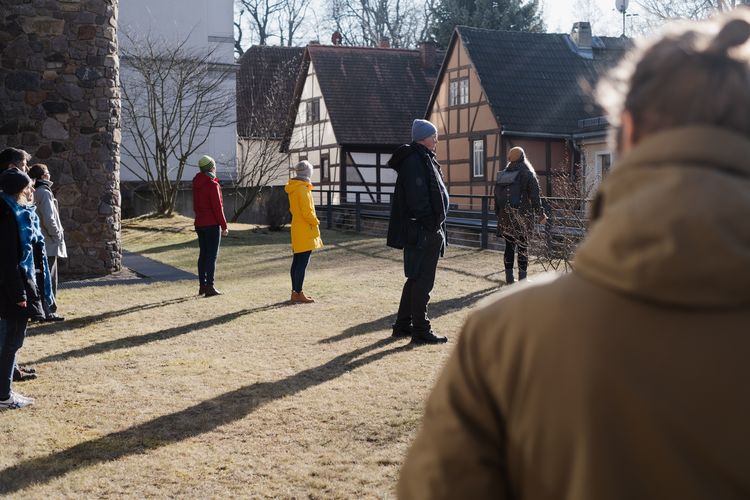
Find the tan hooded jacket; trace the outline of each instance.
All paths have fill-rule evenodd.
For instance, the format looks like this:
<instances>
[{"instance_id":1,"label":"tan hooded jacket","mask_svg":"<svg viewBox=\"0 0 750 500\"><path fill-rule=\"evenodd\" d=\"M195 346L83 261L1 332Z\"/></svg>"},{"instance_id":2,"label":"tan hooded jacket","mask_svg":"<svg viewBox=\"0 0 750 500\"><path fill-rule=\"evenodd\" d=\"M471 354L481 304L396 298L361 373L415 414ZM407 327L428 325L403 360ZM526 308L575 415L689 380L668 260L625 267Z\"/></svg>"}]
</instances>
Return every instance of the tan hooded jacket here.
<instances>
[{"instance_id":1,"label":"tan hooded jacket","mask_svg":"<svg viewBox=\"0 0 750 500\"><path fill-rule=\"evenodd\" d=\"M398 489L400 499L436 498L597 499L750 499L750 175L750 139L717 128L695 126L669 130L645 138L620 161L601 187L597 218L577 253L574 273L517 289L470 316L455 350L428 401L422 427L405 461Z\"/></svg>"}]
</instances>

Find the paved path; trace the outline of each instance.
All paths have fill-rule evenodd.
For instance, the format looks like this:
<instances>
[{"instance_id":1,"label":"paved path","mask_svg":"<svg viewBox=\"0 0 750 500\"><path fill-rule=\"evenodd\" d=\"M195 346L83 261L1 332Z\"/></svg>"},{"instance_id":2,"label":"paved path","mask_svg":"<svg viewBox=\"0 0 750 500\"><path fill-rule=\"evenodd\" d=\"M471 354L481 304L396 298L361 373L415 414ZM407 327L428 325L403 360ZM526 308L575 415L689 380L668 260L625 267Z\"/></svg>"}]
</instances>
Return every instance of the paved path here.
<instances>
[{"instance_id":1,"label":"paved path","mask_svg":"<svg viewBox=\"0 0 750 500\"><path fill-rule=\"evenodd\" d=\"M157 261L133 252L123 251L122 259L123 271L98 278L61 282L58 287L62 289L68 289L95 286L106 286L118 284L140 284L158 281L168 281L197 280L197 275Z\"/></svg>"}]
</instances>

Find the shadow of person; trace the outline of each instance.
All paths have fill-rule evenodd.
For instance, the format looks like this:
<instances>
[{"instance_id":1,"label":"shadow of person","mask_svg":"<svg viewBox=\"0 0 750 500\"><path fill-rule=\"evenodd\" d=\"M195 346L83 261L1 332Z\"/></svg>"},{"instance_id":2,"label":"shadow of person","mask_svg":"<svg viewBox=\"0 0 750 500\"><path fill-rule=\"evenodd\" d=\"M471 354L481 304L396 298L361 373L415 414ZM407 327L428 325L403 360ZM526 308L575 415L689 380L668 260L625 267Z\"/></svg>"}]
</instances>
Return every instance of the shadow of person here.
<instances>
[{"instance_id":1,"label":"shadow of person","mask_svg":"<svg viewBox=\"0 0 750 500\"><path fill-rule=\"evenodd\" d=\"M226 323L243 316L291 305L291 301L284 301L253 308L246 309L210 318L206 320L178 326L141 335L126 337L99 343L61 353L55 354L29 362L31 364L45 363L62 361L122 349L132 348L154 342L172 338L188 333L196 332L206 328Z\"/></svg>"},{"instance_id":2,"label":"shadow of person","mask_svg":"<svg viewBox=\"0 0 750 500\"><path fill-rule=\"evenodd\" d=\"M497 291L497 287L493 287L487 288L473 292L463 296L444 300L429 304L429 314L432 319L448 314L454 311L463 309L471 306L486 296ZM341 333L332 337L320 340L318 343L322 344L338 342L356 336L370 333L381 330L389 330L395 318L395 314L390 314L380 318L353 326L346 329Z\"/></svg>"},{"instance_id":3,"label":"shadow of person","mask_svg":"<svg viewBox=\"0 0 750 500\"><path fill-rule=\"evenodd\" d=\"M73 471L96 464L115 460L131 455L136 455L209 432L219 427L241 419L268 403L290 396L332 380L356 369L408 348L400 346L386 349L395 340L387 338L338 356L323 364L273 382L258 382L223 394L177 412L159 417L135 426L78 444L65 450L25 461L0 471L0 494L11 494L33 484L45 483Z\"/></svg>"},{"instance_id":4,"label":"shadow of person","mask_svg":"<svg viewBox=\"0 0 750 500\"><path fill-rule=\"evenodd\" d=\"M32 323L26 335L31 336L51 334L61 331L68 332L77 329L83 328L91 324L117 317L152 309L156 309L189 301L199 299L198 295L178 297L158 302L131 306L123 309L114 310L92 315L69 319L63 322L45 323Z\"/></svg>"}]
</instances>

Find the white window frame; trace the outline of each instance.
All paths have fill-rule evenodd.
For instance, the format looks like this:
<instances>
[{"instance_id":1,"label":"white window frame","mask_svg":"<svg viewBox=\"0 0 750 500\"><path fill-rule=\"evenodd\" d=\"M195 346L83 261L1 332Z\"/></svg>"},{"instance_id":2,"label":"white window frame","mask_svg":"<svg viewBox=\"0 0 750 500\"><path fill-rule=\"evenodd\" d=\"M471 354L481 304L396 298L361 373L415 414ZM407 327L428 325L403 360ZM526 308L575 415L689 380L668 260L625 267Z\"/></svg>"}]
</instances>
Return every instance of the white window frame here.
<instances>
[{"instance_id":1,"label":"white window frame","mask_svg":"<svg viewBox=\"0 0 750 500\"><path fill-rule=\"evenodd\" d=\"M459 85L458 100L458 104L460 105L469 104L469 81L468 77L458 79Z\"/></svg>"},{"instance_id":2,"label":"white window frame","mask_svg":"<svg viewBox=\"0 0 750 500\"><path fill-rule=\"evenodd\" d=\"M473 157L472 168L473 177L479 177L483 178L485 175L485 170L484 166L485 162L484 147L484 139L473 139L472 142L472 153Z\"/></svg>"},{"instance_id":3,"label":"white window frame","mask_svg":"<svg viewBox=\"0 0 750 500\"><path fill-rule=\"evenodd\" d=\"M454 106L458 104L458 80L451 80L449 83L449 99L448 106Z\"/></svg>"}]
</instances>

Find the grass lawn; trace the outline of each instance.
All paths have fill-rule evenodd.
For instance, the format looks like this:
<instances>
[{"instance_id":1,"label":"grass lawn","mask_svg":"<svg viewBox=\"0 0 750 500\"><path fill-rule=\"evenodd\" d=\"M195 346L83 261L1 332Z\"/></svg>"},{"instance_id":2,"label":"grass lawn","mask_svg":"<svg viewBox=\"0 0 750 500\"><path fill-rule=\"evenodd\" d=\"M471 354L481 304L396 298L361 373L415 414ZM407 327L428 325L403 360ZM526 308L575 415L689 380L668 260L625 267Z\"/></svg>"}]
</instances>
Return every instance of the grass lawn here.
<instances>
[{"instance_id":1,"label":"grass lawn","mask_svg":"<svg viewBox=\"0 0 750 500\"><path fill-rule=\"evenodd\" d=\"M317 300L313 305L290 305L290 255L289 232L270 233L236 223L222 243L217 272L217 285L226 295L201 299L196 281L126 284L61 290L59 301L64 323L31 325L18 359L39 369L38 380L13 384L16 391L36 398L36 404L24 410L0 412L0 493L23 497L193 497L372 498L393 497L400 464L418 426L425 398L454 344L465 316L476 303L499 289L501 254L451 246L439 269L430 309L434 329L450 338L447 345L410 348L407 340L391 340L390 329L403 282L401 252L386 248L382 239L324 231L325 248L313 253L304 289ZM194 273L198 245L189 220L178 217L166 221L142 219L124 222L123 247Z\"/></svg>"}]
</instances>

